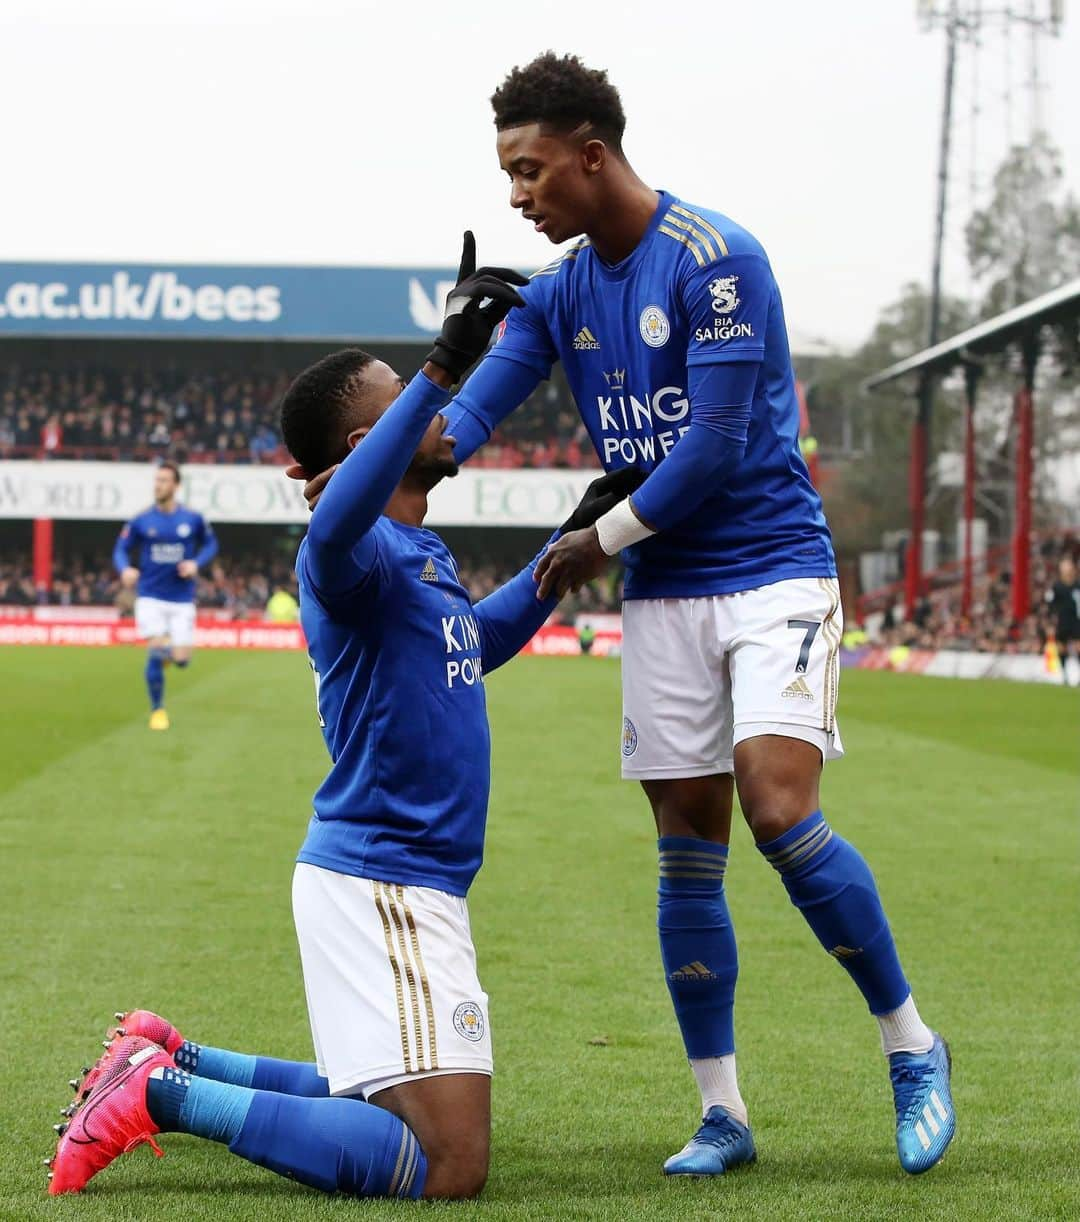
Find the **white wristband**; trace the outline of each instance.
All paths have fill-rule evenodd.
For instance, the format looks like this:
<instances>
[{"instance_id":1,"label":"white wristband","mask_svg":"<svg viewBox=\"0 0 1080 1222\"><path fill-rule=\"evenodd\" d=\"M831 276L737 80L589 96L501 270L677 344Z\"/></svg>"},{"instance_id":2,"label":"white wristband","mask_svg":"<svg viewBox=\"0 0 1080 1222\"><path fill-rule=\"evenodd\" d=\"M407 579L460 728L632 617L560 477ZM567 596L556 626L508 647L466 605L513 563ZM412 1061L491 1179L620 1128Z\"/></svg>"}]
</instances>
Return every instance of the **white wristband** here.
<instances>
[{"instance_id":1,"label":"white wristband","mask_svg":"<svg viewBox=\"0 0 1080 1222\"><path fill-rule=\"evenodd\" d=\"M642 522L635 514L627 497L604 515L599 518L595 524L601 549L607 556L614 556L625 548L657 533Z\"/></svg>"}]
</instances>

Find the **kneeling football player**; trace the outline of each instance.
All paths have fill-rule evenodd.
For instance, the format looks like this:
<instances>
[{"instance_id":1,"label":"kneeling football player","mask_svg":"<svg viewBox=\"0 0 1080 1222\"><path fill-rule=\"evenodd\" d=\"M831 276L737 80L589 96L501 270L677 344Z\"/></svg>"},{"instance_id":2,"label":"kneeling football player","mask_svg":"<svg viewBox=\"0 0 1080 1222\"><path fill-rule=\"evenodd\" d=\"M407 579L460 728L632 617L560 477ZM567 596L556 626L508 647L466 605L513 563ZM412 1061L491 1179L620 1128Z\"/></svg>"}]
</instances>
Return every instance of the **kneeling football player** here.
<instances>
[{"instance_id":1,"label":"kneeling football player","mask_svg":"<svg viewBox=\"0 0 1080 1222\"><path fill-rule=\"evenodd\" d=\"M161 1132L180 1131L225 1143L238 1156L319 1189L362 1197L473 1197L483 1188L488 1170L492 1057L486 994L479 983L465 896L482 860L491 755L482 675L512 658L548 617L557 599L538 600L532 565L474 606L443 541L423 526L430 488L457 469L444 415L449 389L485 348L495 325L519 302L520 276L504 269L477 270L469 234L458 283L449 298L444 326L422 370L407 386L387 365L354 348L329 356L299 375L282 400L282 434L294 458L311 474L341 464L321 495L297 559L302 619L315 678L317 712L333 766L314 799L314 812L294 875L293 902L316 1058L312 1065L240 1053L186 1042L171 1024L146 1010L126 1014L106 1053L80 1087L51 1164L50 1193L77 1191L115 1157ZM627 471L595 481L563 530L589 525L641 480Z\"/></svg>"}]
</instances>

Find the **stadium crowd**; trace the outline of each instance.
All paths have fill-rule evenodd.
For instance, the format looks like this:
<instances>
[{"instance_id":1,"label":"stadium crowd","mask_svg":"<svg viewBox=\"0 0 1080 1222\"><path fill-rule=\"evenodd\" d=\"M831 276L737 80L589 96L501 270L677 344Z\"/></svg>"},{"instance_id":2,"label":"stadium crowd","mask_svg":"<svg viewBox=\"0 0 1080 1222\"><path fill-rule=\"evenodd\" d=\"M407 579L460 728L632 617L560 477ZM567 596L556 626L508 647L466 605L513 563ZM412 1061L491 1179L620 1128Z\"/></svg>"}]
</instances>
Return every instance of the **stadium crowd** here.
<instances>
[{"instance_id":1,"label":"stadium crowd","mask_svg":"<svg viewBox=\"0 0 1080 1222\"><path fill-rule=\"evenodd\" d=\"M180 462L233 463L285 463L288 459L277 428L277 404L291 376L283 369L254 375L208 370L70 367L63 370L25 370L10 365L0 376L0 458L121 460L136 461L167 457ZM493 436L489 444L472 460L474 466L592 468L599 464L575 409L557 382L542 385Z\"/></svg>"},{"instance_id":2,"label":"stadium crowd","mask_svg":"<svg viewBox=\"0 0 1080 1222\"><path fill-rule=\"evenodd\" d=\"M23 552L4 556L0 563L0 605L28 608L39 605L74 607L119 606L127 612L133 604L133 593L123 590L108 555L59 556L54 563L51 590L39 590L34 584L30 554ZM262 613L275 589L296 592L295 577L287 561L253 556L224 557L199 574L197 585L197 605L204 610L222 612L235 619L256 618ZM475 600L482 598L515 574L517 567L500 565L483 556L459 556L461 578ZM617 611L622 597L619 579L594 582L574 598L565 600L560 609L563 618L578 611Z\"/></svg>"},{"instance_id":3,"label":"stadium crowd","mask_svg":"<svg viewBox=\"0 0 1080 1222\"><path fill-rule=\"evenodd\" d=\"M903 620L898 605L890 605L869 639L874 644L934 650L947 649L1007 654L1038 653L1045 648L1050 621L1042 596L1054 580L1056 558L1049 559L1036 577L1034 610L1021 624L1010 620L1010 582L1008 573L1002 572L979 588L970 617L961 614L959 589L953 588L935 592L919 602L911 620ZM51 591L36 589L29 553L6 555L0 565L0 605L23 607L42 605L81 607L118 605L127 611L133 595L122 590L108 555L60 555L54 564ZM197 599L199 607L238 619L261 616L275 589L295 592L295 576L285 560L243 554L213 562L198 578ZM459 571L474 600L484 597L513 575L517 569L479 553L459 552ZM618 612L621 600L621 579L615 572L610 579L592 583L560 606L560 618L565 620L580 612Z\"/></svg>"},{"instance_id":4,"label":"stadium crowd","mask_svg":"<svg viewBox=\"0 0 1080 1222\"><path fill-rule=\"evenodd\" d=\"M1052 624L1045 597L1056 579L1059 558L1072 552L1064 537L1047 541L1034 559L1032 611L1021 621L1013 620L1011 612L1011 575L1006 569L976 583L970 614L965 615L962 610L960 585L954 584L926 595L916 604L911 619L905 620L898 602L889 605L871 637L872 642L891 648L898 646L931 650L945 649L1005 654L1038 653L1044 650Z\"/></svg>"}]
</instances>

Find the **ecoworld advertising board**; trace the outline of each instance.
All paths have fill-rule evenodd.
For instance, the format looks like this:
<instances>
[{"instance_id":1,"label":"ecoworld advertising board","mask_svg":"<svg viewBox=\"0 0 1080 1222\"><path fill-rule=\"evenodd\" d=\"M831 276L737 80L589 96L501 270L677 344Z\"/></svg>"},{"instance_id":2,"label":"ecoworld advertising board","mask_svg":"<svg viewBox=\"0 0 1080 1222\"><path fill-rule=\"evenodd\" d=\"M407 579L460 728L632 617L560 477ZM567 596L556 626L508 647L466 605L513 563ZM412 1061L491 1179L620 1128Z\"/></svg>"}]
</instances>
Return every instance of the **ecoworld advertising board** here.
<instances>
[{"instance_id":1,"label":"ecoworld advertising board","mask_svg":"<svg viewBox=\"0 0 1080 1222\"><path fill-rule=\"evenodd\" d=\"M145 463L0 460L0 519L49 519L92 521L125 521L150 506L153 466ZM432 526L513 526L554 528L568 517L598 472L594 470L464 468L456 478L444 480L431 494L427 523ZM309 518L300 483L286 478L281 466L190 464L183 469L181 501L217 523L305 524Z\"/></svg>"}]
</instances>

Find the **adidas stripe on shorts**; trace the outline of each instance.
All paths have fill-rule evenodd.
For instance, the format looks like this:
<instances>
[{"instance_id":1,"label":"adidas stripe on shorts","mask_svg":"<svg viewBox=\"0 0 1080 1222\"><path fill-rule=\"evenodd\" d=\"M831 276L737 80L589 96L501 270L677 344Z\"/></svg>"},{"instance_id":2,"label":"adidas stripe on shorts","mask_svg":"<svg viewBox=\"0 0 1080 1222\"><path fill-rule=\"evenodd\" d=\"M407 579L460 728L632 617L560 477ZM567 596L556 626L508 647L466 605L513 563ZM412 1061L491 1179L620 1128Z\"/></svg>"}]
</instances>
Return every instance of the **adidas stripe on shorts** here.
<instances>
[{"instance_id":1,"label":"adidas stripe on shorts","mask_svg":"<svg viewBox=\"0 0 1080 1222\"><path fill-rule=\"evenodd\" d=\"M316 1060L320 1074L328 1078L331 1095L370 1095L412 1079L457 1072L492 1073L492 1051L487 996L479 982L465 899L434 889L375 881L299 863L293 877L293 908Z\"/></svg>"},{"instance_id":2,"label":"adidas stripe on shorts","mask_svg":"<svg viewBox=\"0 0 1080 1222\"><path fill-rule=\"evenodd\" d=\"M621 749L623 778L640 780L690 777L732 772L734 747L738 742L764 733L804 739L818 747L825 761L844 754L835 717L843 620L838 582L831 578L797 578L731 594L693 598L632 600L624 603L622 666L623 718Z\"/></svg>"}]
</instances>

